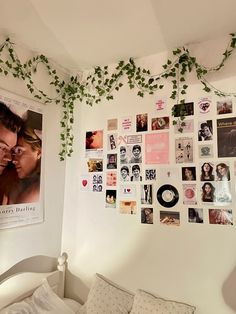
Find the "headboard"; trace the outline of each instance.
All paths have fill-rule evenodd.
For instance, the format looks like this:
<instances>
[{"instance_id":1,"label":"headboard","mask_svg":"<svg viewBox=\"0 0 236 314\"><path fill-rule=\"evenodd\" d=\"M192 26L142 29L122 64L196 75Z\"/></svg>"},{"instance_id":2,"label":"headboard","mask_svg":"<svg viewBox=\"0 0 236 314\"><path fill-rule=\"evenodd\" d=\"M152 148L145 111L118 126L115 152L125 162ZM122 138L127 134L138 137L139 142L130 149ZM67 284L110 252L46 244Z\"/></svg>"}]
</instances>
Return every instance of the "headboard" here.
<instances>
[{"instance_id":1,"label":"headboard","mask_svg":"<svg viewBox=\"0 0 236 314\"><path fill-rule=\"evenodd\" d=\"M37 287L41 285L44 279L48 279L47 280L54 291L62 298L64 294L65 272L67 263L67 256L64 252L57 260L57 266L56 264L52 270L52 264L48 263L48 257L39 256L37 261L37 257L28 258L15 265L5 272L0 276L0 309L12 303L17 302L31 295ZM29 265L29 271L25 270L27 265ZM47 271L46 265L50 265ZM32 258L32 263L29 262Z\"/></svg>"}]
</instances>

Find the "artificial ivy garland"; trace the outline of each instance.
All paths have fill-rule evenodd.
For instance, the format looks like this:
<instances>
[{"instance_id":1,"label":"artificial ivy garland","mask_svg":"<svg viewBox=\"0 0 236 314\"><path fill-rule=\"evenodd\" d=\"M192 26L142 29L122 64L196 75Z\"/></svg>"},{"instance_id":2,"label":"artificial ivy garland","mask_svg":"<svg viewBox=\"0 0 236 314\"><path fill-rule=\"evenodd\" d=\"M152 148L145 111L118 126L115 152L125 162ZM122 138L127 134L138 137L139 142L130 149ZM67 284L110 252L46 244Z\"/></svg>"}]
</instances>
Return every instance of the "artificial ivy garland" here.
<instances>
[{"instance_id":1,"label":"artificial ivy garland","mask_svg":"<svg viewBox=\"0 0 236 314\"><path fill-rule=\"evenodd\" d=\"M143 98L146 93L151 94L164 87L163 80L170 80L172 84L172 89L170 98L177 101L175 102L181 106L180 111L180 117L172 123L178 125L180 133L184 124L184 107L185 101L184 96L188 87L186 80L186 74L194 71L198 79L203 85L204 92L213 92L218 96L236 96L236 93L229 93L221 91L208 82L206 78L207 74L218 71L224 66L225 62L231 55L236 46L236 38L235 34L230 34L231 38L229 43L223 54L221 62L215 67L208 68L198 63L195 57L191 55L188 49L184 47L173 50L172 52L174 60L168 60L163 66L163 72L158 74L151 74L149 70L139 67L132 58L127 61L120 61L113 72L106 66L102 67L98 66L93 69L83 80L80 75L76 76L70 76L67 82L59 77L56 70L50 63L47 57L40 55L35 56L24 63L20 61L13 44L8 37L0 47L0 73L6 75L11 74L16 78L22 79L25 83L30 93L37 99L45 103L55 102L63 107L63 116L60 122L62 130L60 134L61 143L60 160L64 160L68 156L70 157L73 151L73 142L74 104L75 100L84 101L89 105L97 104L103 99L112 100L115 91L119 91L124 84L125 78L130 89L138 89L137 95ZM55 87L56 97L50 97L44 92L38 88L33 78L37 72L39 63L44 65L50 77L50 85ZM174 108L171 115L175 116Z\"/></svg>"}]
</instances>

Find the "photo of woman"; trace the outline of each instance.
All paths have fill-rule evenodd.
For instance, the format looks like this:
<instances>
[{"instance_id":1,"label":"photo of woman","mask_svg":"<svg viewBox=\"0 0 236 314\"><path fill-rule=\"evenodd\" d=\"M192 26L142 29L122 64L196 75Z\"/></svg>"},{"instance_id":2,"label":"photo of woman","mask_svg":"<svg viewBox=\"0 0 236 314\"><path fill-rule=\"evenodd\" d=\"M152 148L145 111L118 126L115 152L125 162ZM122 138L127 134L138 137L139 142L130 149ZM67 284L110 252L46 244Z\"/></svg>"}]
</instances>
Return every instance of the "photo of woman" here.
<instances>
[{"instance_id":1,"label":"photo of woman","mask_svg":"<svg viewBox=\"0 0 236 314\"><path fill-rule=\"evenodd\" d=\"M213 183L207 182L205 182L202 187L202 202L214 202L215 200L215 187L211 184Z\"/></svg>"},{"instance_id":2,"label":"photo of woman","mask_svg":"<svg viewBox=\"0 0 236 314\"><path fill-rule=\"evenodd\" d=\"M230 181L230 173L229 166L224 163L220 163L216 165L216 180L219 181Z\"/></svg>"},{"instance_id":3,"label":"photo of woman","mask_svg":"<svg viewBox=\"0 0 236 314\"><path fill-rule=\"evenodd\" d=\"M213 165L211 163L207 162L205 162L201 167L201 173L200 180L203 181L214 181L215 177L212 173L213 173Z\"/></svg>"},{"instance_id":4,"label":"photo of woman","mask_svg":"<svg viewBox=\"0 0 236 314\"><path fill-rule=\"evenodd\" d=\"M212 122L211 120L210 120L206 120L208 121L205 121L200 124L200 128L198 132L198 140L201 141L213 140Z\"/></svg>"},{"instance_id":5,"label":"photo of woman","mask_svg":"<svg viewBox=\"0 0 236 314\"><path fill-rule=\"evenodd\" d=\"M185 181L192 181L196 180L196 171L195 167L182 167L182 180Z\"/></svg>"}]
</instances>

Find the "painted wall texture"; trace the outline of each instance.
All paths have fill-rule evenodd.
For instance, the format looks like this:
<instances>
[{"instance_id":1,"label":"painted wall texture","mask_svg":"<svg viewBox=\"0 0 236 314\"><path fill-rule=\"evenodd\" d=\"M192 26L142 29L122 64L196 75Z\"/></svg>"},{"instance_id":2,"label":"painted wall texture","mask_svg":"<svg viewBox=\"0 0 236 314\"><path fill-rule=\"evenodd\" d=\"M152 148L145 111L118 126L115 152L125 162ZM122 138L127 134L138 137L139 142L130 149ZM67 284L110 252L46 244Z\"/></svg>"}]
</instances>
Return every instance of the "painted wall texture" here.
<instances>
[{"instance_id":1,"label":"painted wall texture","mask_svg":"<svg viewBox=\"0 0 236 314\"><path fill-rule=\"evenodd\" d=\"M138 98L134 92L125 87L116 95L114 100L110 102L105 101L92 107L80 105L76 109L75 140L75 153L67 162L65 189L65 211L63 223L62 250L68 252L70 273L68 280L68 295L73 296L73 291L77 288L75 276L80 278L78 285L81 289L81 298L85 299L94 274L98 272L127 288L134 291L139 287L168 298L183 301L197 306L198 312L203 314L220 313L233 313L236 308L231 292L235 287L235 265L236 259L234 249L236 244L234 170L235 157L218 157L217 135L219 131L217 119L231 117L235 119L236 109L235 99L233 99L233 113L226 115L219 115L217 111L217 97L203 92L201 87L192 75L189 78L190 84L186 101L194 103L194 115L186 117L193 123L188 133L176 134L170 117L169 129L151 130L152 118L171 116L171 108L176 102L169 100L170 88L167 84L164 90L143 98ZM117 186L107 186L107 154L111 153L107 136L112 133L117 133L117 137L128 135L142 135L142 156L141 171L143 178L142 182L121 182L120 170L121 166L119 149L122 144L118 141L117 149L111 152L117 154L117 169L111 170L117 173ZM204 203L202 197L201 167L205 161L214 164L214 175L218 162L230 163L231 174L230 185L232 202L225 204ZM103 130L103 172L88 173L88 163L92 157L86 154L85 145L86 132ZM163 134L168 133L169 141L168 162L161 164L146 164L148 134ZM207 66L211 66L220 61L224 41L213 41L202 44L201 49L197 46L191 48L194 55ZM219 89L233 91L235 78L235 60L229 62L221 74L209 78ZM163 207L156 198L156 192L165 184L171 184L178 190L179 199L176 205L170 208ZM123 186L135 189L136 214L131 214L131 210L126 210L127 214L122 213L120 201L124 201ZM147 67L154 73L159 73L167 58L167 54L161 54L139 60L141 66ZM209 209L229 209L231 222L226 225L212 224L209 215ZM212 120L213 139L207 141L199 141L199 134L201 122ZM178 156L178 144L184 145L183 138L191 139L191 158L179 161ZM152 204L142 204L142 195L141 184L152 184ZM136 132L136 120L138 114L147 114L148 120L147 131ZM150 207L153 211L153 224L141 223L141 212L143 207ZM93 175L103 173L103 188L102 192L93 192ZM190 222L189 208L197 208L203 219L203 223ZM116 190L116 207L106 206L107 189ZM193 167L195 179L191 181L184 180L182 172L184 167ZM146 181L145 169L156 169L156 181ZM108 120L117 119L117 130L108 132ZM122 125L125 117L131 119L131 129L127 132L123 130ZM170 221L177 217L167 214L171 211L177 212L181 221L179 227ZM211 110L204 110L200 104L206 96L211 104ZM162 110L157 110L156 102L163 99L168 106ZM205 156L202 148L206 143L213 155ZM89 190L83 187L82 180L88 180ZM174 175L174 180L168 179L168 172ZM169 219L169 224L162 223Z\"/></svg>"}]
</instances>

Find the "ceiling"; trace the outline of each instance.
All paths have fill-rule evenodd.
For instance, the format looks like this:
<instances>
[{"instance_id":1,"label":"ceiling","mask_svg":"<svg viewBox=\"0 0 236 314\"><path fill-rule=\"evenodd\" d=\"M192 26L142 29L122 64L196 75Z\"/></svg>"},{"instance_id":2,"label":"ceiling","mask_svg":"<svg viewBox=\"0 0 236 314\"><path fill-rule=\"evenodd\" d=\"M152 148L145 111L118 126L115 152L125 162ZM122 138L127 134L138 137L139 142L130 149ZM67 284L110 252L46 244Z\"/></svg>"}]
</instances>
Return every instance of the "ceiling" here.
<instances>
[{"instance_id":1,"label":"ceiling","mask_svg":"<svg viewBox=\"0 0 236 314\"><path fill-rule=\"evenodd\" d=\"M1 15L0 24L0 35L9 37L17 44L44 55L72 71L77 71L90 68L96 65L103 65L116 62L122 59L141 57L171 49L184 44L195 43L224 36L236 30L236 0L180 0L176 1L170 0L40 0L0 0Z\"/></svg>"}]
</instances>

